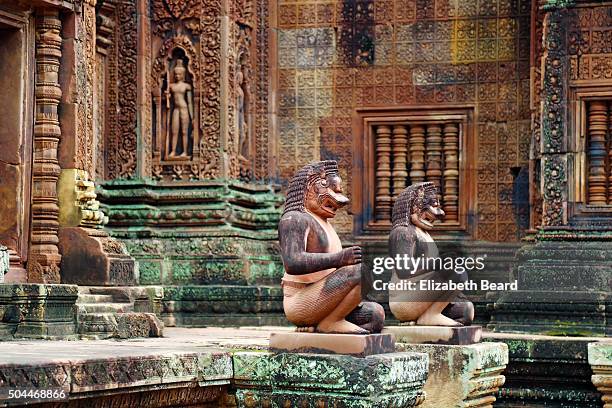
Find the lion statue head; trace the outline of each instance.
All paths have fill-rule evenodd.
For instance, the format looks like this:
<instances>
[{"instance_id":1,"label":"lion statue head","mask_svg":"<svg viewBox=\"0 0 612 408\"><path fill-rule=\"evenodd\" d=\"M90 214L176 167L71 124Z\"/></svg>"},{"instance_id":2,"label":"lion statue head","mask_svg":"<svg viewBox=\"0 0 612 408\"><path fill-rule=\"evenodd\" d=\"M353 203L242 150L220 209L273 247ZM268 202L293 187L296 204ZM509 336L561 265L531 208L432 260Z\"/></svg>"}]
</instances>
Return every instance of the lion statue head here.
<instances>
[{"instance_id":1,"label":"lion statue head","mask_svg":"<svg viewBox=\"0 0 612 408\"><path fill-rule=\"evenodd\" d=\"M411 224L423 230L430 230L434 227L433 223L443 218L445 214L441 207L438 197L438 190L434 183L430 182L420 182L412 185L404 189L395 200L392 213L392 229L401 226L407 226Z\"/></svg>"},{"instance_id":2,"label":"lion statue head","mask_svg":"<svg viewBox=\"0 0 612 408\"><path fill-rule=\"evenodd\" d=\"M300 169L291 180L288 189L283 215L291 211L309 212L317 215L325 219L333 218L338 210L348 204L349 200L343 193L342 186L342 181L339 175L337 162L333 160L327 160L308 164Z\"/></svg>"}]
</instances>

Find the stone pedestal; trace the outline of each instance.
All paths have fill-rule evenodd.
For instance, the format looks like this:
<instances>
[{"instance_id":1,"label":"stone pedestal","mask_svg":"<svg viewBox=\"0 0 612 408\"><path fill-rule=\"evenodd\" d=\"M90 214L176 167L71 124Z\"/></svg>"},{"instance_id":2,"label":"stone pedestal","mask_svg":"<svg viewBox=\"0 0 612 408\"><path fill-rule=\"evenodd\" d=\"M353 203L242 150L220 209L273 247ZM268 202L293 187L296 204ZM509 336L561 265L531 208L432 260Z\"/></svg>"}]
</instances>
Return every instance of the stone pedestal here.
<instances>
[{"instance_id":1,"label":"stone pedestal","mask_svg":"<svg viewBox=\"0 0 612 408\"><path fill-rule=\"evenodd\" d=\"M593 372L592 379L593 383L602 394L601 398L604 404L604 408L612 408L612 341L607 342L602 342L592 343L588 345L588 361L591 366Z\"/></svg>"},{"instance_id":2,"label":"stone pedestal","mask_svg":"<svg viewBox=\"0 0 612 408\"><path fill-rule=\"evenodd\" d=\"M429 357L429 375L424 390L427 396L422 406L430 408L491 407L496 400L497 390L504 384L505 378L502 374L508 362L508 347L502 343L484 343L469 345L438 345L397 343L396 347L397 351L427 353Z\"/></svg>"},{"instance_id":3,"label":"stone pedestal","mask_svg":"<svg viewBox=\"0 0 612 408\"><path fill-rule=\"evenodd\" d=\"M482 335L482 330L481 326L446 327L441 326L391 326L383 328L383 333L387 333L393 335L395 341L400 343L421 344L435 344L464 345L478 343Z\"/></svg>"},{"instance_id":4,"label":"stone pedestal","mask_svg":"<svg viewBox=\"0 0 612 408\"><path fill-rule=\"evenodd\" d=\"M78 295L78 287L74 285L15 284L11 285L0 285L0 332L4 332L5 336L9 336L32 338L45 338L50 339L69 338L75 334L75 305Z\"/></svg>"},{"instance_id":5,"label":"stone pedestal","mask_svg":"<svg viewBox=\"0 0 612 408\"><path fill-rule=\"evenodd\" d=\"M277 353L312 353L323 354L323 353L348 355L356 357L364 357L377 354L392 353L395 351L395 343L392 335L388 334L355 335L347 334L331 334L311 333L289 332L282 332L278 333L271 333L270 338L270 351Z\"/></svg>"},{"instance_id":6,"label":"stone pedestal","mask_svg":"<svg viewBox=\"0 0 612 408\"><path fill-rule=\"evenodd\" d=\"M361 358L344 355L290 353L273 354L264 352L239 352L234 354L234 378L236 389L236 398L238 407L267 407L271 406L286 407L331 407L340 406L349 408L356 407L412 407L419 406L425 398L422 388L427 378L428 368L428 358L426 354L409 352L381 354Z\"/></svg>"}]
</instances>

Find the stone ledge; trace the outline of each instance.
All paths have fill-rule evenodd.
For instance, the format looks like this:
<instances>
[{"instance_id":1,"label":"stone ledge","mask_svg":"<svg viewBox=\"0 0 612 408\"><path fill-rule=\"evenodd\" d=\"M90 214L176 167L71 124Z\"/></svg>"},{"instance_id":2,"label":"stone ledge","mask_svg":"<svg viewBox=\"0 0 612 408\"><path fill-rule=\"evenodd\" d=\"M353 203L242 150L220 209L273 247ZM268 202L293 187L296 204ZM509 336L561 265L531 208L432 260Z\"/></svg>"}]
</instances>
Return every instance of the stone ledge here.
<instances>
[{"instance_id":1,"label":"stone ledge","mask_svg":"<svg viewBox=\"0 0 612 408\"><path fill-rule=\"evenodd\" d=\"M386 353L393 353L395 350L395 343L391 334L373 334L365 335L308 333L296 332L275 332L270 334L270 351L277 353L300 353L333 354L350 355L356 357L365 357L371 355Z\"/></svg>"},{"instance_id":2,"label":"stone ledge","mask_svg":"<svg viewBox=\"0 0 612 408\"><path fill-rule=\"evenodd\" d=\"M234 377L237 390L236 395L238 406L261 407L272 405L277 406L330 406L359 407L396 406L408 407L419 406L425 398L422 388L427 378L428 370L428 356L422 353L392 353L375 355L361 358L344 355L288 353L276 354L265 352L240 352L234 354Z\"/></svg>"},{"instance_id":3,"label":"stone ledge","mask_svg":"<svg viewBox=\"0 0 612 408\"><path fill-rule=\"evenodd\" d=\"M504 384L505 378L502 373L508 362L508 347L502 343L484 343L468 345L407 344L399 342L396 346L397 351L407 351L429 354L430 370L428 379L424 389L427 397L422 406L430 408L489 407L495 402L498 389Z\"/></svg>"}]
</instances>

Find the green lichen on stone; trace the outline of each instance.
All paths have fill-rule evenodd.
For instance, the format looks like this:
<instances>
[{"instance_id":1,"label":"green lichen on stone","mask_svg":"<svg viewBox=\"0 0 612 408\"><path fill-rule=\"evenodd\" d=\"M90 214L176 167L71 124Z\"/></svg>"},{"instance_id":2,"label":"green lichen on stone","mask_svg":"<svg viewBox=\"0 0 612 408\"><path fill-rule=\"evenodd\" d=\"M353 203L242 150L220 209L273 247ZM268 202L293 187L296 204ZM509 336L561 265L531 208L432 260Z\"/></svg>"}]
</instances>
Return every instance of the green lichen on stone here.
<instances>
[{"instance_id":1,"label":"green lichen on stone","mask_svg":"<svg viewBox=\"0 0 612 408\"><path fill-rule=\"evenodd\" d=\"M542 7L543 9L548 10L567 8L575 6L576 0L545 0L545 1Z\"/></svg>"},{"instance_id":2,"label":"green lichen on stone","mask_svg":"<svg viewBox=\"0 0 612 408\"><path fill-rule=\"evenodd\" d=\"M139 261L139 283L142 285L150 285L163 283L161 281L161 266L160 262Z\"/></svg>"}]
</instances>

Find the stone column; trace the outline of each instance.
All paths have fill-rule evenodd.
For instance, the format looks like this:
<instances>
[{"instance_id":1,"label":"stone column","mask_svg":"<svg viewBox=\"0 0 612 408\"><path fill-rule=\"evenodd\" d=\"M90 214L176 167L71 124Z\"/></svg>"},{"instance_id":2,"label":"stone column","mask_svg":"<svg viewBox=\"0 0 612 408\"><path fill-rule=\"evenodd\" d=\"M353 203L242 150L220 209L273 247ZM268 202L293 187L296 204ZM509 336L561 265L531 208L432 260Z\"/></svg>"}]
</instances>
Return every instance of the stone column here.
<instances>
[{"instance_id":1,"label":"stone column","mask_svg":"<svg viewBox=\"0 0 612 408\"><path fill-rule=\"evenodd\" d=\"M61 258L58 248L58 199L56 185L60 171L57 152L61 134L58 115L58 107L62 93L58 79L60 64L62 39L60 35L62 24L57 10L44 9L37 13L36 24L36 79L35 90L36 104L34 134L34 149L33 168L31 242L28 266L28 281L42 283L60 283L59 265Z\"/></svg>"}]
</instances>

